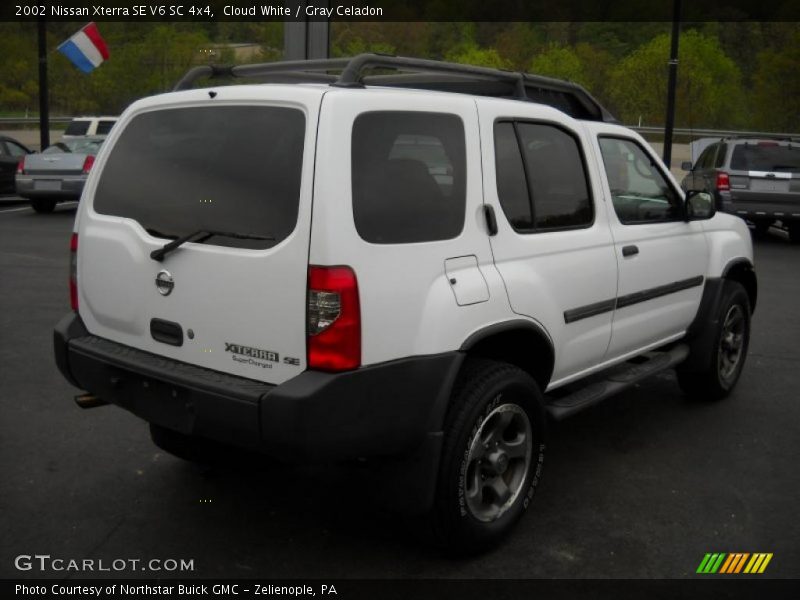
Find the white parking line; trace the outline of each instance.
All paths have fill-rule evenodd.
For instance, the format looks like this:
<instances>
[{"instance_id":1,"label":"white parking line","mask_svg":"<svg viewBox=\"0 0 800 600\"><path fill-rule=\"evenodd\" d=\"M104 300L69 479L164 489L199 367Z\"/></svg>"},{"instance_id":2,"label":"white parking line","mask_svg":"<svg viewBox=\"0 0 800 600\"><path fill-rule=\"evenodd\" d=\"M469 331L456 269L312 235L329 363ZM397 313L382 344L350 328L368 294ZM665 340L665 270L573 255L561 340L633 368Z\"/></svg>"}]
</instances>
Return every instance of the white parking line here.
<instances>
[{"instance_id":1,"label":"white parking line","mask_svg":"<svg viewBox=\"0 0 800 600\"><path fill-rule=\"evenodd\" d=\"M16 208L10 209L0 210L0 213L6 213L17 212L27 210L31 210L31 206L24 206L26 207Z\"/></svg>"}]
</instances>

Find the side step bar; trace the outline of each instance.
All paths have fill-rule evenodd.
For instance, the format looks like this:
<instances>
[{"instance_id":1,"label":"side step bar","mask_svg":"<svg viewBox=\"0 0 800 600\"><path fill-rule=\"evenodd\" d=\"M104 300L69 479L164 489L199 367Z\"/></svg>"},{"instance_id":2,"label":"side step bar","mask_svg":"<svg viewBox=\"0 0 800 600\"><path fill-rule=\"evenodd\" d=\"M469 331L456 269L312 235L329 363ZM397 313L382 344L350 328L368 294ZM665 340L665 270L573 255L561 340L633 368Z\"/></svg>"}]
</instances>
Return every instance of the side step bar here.
<instances>
[{"instance_id":1,"label":"side step bar","mask_svg":"<svg viewBox=\"0 0 800 600\"><path fill-rule=\"evenodd\" d=\"M561 420L574 414L620 392L638 382L661 371L674 367L688 357L689 349L688 345L680 344L667 351L650 352L644 355L648 360L636 363L627 362L612 368L607 372L604 379L595 381L580 389L565 396L553 399L547 403L546 408L550 416L556 420Z\"/></svg>"}]
</instances>

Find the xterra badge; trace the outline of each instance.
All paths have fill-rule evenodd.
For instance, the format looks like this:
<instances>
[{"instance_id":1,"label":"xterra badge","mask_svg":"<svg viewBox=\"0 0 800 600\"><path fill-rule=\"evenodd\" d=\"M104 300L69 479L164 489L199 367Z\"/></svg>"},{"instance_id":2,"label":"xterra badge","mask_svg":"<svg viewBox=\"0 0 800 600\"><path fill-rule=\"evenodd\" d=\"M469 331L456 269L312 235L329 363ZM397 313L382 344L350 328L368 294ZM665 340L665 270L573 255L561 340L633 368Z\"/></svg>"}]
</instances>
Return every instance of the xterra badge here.
<instances>
[{"instance_id":1,"label":"xterra badge","mask_svg":"<svg viewBox=\"0 0 800 600\"><path fill-rule=\"evenodd\" d=\"M225 345L225 351L235 354L257 359L266 360L273 362L279 362L279 354L275 352L252 347L248 347L226 342Z\"/></svg>"}]
</instances>

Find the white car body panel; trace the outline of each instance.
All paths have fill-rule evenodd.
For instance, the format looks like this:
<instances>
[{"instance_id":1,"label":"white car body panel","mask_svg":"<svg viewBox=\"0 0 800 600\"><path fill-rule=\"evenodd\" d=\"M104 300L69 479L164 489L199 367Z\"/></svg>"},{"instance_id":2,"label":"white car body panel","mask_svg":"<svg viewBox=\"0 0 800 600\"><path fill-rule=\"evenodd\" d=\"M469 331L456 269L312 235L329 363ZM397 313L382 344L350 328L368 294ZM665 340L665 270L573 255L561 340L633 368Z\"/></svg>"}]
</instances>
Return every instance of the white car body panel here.
<instances>
[{"instance_id":1,"label":"white car body panel","mask_svg":"<svg viewBox=\"0 0 800 600\"><path fill-rule=\"evenodd\" d=\"M752 262L752 246L744 222L722 213L707 221L622 225L614 211L596 136L615 135L638 141L655 161L660 161L640 135L612 124L577 121L550 106L427 91L376 88L351 90L315 85L266 85L217 87L216 104L258 104L299 107L307 116L298 223L293 233L274 248L260 251L187 243L160 264L148 256L166 241L149 235L134 220L97 214L91 202L108 153L133 116L148 110L204 105L209 102L208 90L193 90L149 98L133 104L120 118L97 157L76 218L76 231L80 234L78 267L80 314L92 334L176 360L277 385L306 369L306 281L308 265L348 265L357 275L360 299L363 365L458 350L473 333L510 321L526 320L540 328L552 343L556 358L548 391L682 337L698 310L703 285L565 324L565 311L697 276L718 277L729 262L742 258ZM360 238L353 217L350 146L354 119L365 111L436 111L459 116L465 128L467 176L465 224L455 239L421 243L373 244ZM588 228L523 235L512 231L497 196L493 129L495 120L513 118L552 123L568 130L580 141L594 201L594 223ZM192 342L176 348L152 340L148 324L153 317L173 320L196 333ZM269 368L232 360L225 343L262 348L298 359L296 364L273 363ZM164 268L175 277L175 291L166 298L157 292L153 279ZM499 234L489 237L483 210L484 203L494 208ZM637 244L639 255L622 258L622 246ZM680 189L667 169L660 169L676 190Z\"/></svg>"},{"instance_id":2,"label":"white car body panel","mask_svg":"<svg viewBox=\"0 0 800 600\"><path fill-rule=\"evenodd\" d=\"M126 110L104 144L86 187L79 211L79 237L78 270L80 315L90 333L139 349L203 367L279 385L306 368L305 332L307 265L318 108L324 91L314 86L235 86L220 88L213 101L206 90L194 90L141 100ZM296 107L306 114L305 143L297 225L292 233L277 245L265 250L248 250L208 244L187 243L158 263L148 255L169 241L149 235L135 220L99 214L93 208L94 193L108 154L133 117L148 110L208 105L210 101L217 105L241 103ZM152 317L180 323L184 331L193 330L194 339L186 339L180 348L153 340L149 328ZM278 362L226 351L227 343L278 353ZM171 295L161 296L155 285L155 276L164 268L174 277L175 286ZM286 356L295 359L292 364L283 361Z\"/></svg>"}]
</instances>

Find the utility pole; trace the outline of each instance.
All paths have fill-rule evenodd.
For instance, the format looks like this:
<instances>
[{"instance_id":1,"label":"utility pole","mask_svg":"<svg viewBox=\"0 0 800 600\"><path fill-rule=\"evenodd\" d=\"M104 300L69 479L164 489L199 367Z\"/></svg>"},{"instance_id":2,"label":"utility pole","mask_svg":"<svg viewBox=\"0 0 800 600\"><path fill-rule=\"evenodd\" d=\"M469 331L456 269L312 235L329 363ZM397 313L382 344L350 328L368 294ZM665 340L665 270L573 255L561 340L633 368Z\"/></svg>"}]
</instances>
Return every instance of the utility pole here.
<instances>
[{"instance_id":1,"label":"utility pole","mask_svg":"<svg viewBox=\"0 0 800 600\"><path fill-rule=\"evenodd\" d=\"M46 33L45 18L41 17L37 20L38 44L38 62L39 90L40 150L43 150L49 146L50 139L49 132L49 111L47 61Z\"/></svg>"},{"instance_id":2,"label":"utility pole","mask_svg":"<svg viewBox=\"0 0 800 600\"><path fill-rule=\"evenodd\" d=\"M671 168L672 142L675 112L675 91L677 80L678 54L680 29L680 18L681 0L674 0L673 9L673 15L671 39L671 47L669 65L667 101L667 106L665 124L663 155L663 160L667 167Z\"/></svg>"},{"instance_id":3,"label":"utility pole","mask_svg":"<svg viewBox=\"0 0 800 600\"><path fill-rule=\"evenodd\" d=\"M287 0L285 5L292 10L292 15L296 14L298 4L300 7L299 20L287 19L284 24L284 60L324 59L329 57L329 20L309 20L305 15L305 7L309 4L308 0ZM330 8L330 0L314 1L314 6L320 8Z\"/></svg>"}]
</instances>

